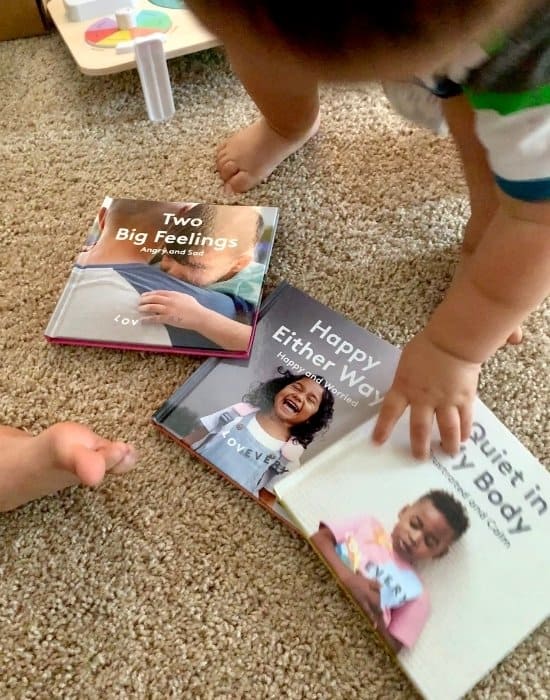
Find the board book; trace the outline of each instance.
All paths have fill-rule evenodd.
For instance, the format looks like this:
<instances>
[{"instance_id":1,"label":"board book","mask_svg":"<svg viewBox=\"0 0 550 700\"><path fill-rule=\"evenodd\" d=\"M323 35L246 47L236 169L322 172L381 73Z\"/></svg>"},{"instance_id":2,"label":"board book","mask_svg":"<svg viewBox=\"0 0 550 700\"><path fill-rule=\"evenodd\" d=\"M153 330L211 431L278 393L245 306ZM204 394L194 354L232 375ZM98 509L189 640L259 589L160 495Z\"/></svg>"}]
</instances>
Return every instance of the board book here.
<instances>
[{"instance_id":1,"label":"board book","mask_svg":"<svg viewBox=\"0 0 550 700\"><path fill-rule=\"evenodd\" d=\"M253 340L265 275L269 264L278 218L278 208L129 199L106 197L101 207L73 267L45 331L46 337L50 342L149 351L232 357L248 357Z\"/></svg>"},{"instance_id":2,"label":"board book","mask_svg":"<svg viewBox=\"0 0 550 700\"><path fill-rule=\"evenodd\" d=\"M358 608L373 625L419 692L430 700L456 700L467 692L546 617L550 610L550 569L548 562L550 478L545 469L480 400L476 400L472 433L455 457L442 453L435 432L430 459L422 462L411 458L406 414L385 446L374 446L369 440L383 397L391 384L400 350L286 283L265 300L251 356L247 362L210 359L153 415L153 423L305 537ZM292 437L276 430L281 423L288 427Z\"/></svg>"},{"instance_id":3,"label":"board book","mask_svg":"<svg viewBox=\"0 0 550 700\"><path fill-rule=\"evenodd\" d=\"M375 414L391 382L398 358L398 350L376 335L372 334L288 284L283 284L269 296L263 306L250 358L245 362L207 360L154 415L155 424L288 523L288 515L276 504L274 486L279 480L328 447L336 437L341 437ZM265 430L258 422L258 414L279 413L281 422L293 424L292 435L286 435L274 421Z\"/></svg>"}]
</instances>

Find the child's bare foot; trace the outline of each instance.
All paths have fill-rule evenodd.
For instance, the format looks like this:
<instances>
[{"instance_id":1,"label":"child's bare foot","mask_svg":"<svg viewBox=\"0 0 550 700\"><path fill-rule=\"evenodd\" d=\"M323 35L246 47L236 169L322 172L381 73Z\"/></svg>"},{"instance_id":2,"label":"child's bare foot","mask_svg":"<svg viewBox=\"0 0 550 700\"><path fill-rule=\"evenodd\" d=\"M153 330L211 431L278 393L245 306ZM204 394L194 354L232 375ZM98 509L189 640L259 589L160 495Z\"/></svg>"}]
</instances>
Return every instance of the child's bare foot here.
<instances>
[{"instance_id":1,"label":"child's bare foot","mask_svg":"<svg viewBox=\"0 0 550 700\"><path fill-rule=\"evenodd\" d=\"M106 473L120 474L130 470L135 465L136 455L132 447L122 442L111 442L100 437L86 427L75 423L59 423L45 430L37 436L32 436L19 429L0 426L0 511L8 511L37 498L54 493L64 488L80 483L90 486L99 484Z\"/></svg>"},{"instance_id":2,"label":"child's bare foot","mask_svg":"<svg viewBox=\"0 0 550 700\"><path fill-rule=\"evenodd\" d=\"M220 146L217 153L217 168L225 184L224 189L227 194L244 193L266 179L281 162L296 151L317 133L319 126L319 114L314 123L308 130L294 138L287 138L274 131L263 117L235 134L227 141Z\"/></svg>"},{"instance_id":3,"label":"child's bare foot","mask_svg":"<svg viewBox=\"0 0 550 700\"><path fill-rule=\"evenodd\" d=\"M521 343L523 339L523 331L521 326L517 327L510 335L507 340L507 344L513 345L517 345Z\"/></svg>"}]
</instances>

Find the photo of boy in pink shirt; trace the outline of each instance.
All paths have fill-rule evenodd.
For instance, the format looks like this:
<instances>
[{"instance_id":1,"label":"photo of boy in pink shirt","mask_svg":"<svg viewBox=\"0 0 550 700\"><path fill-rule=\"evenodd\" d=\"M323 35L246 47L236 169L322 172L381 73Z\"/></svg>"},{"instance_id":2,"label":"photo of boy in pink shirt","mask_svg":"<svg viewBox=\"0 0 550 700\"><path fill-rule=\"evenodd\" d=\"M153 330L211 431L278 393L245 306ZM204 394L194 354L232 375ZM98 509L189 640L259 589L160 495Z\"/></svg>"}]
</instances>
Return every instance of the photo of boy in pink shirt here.
<instances>
[{"instance_id":1,"label":"photo of boy in pink shirt","mask_svg":"<svg viewBox=\"0 0 550 700\"><path fill-rule=\"evenodd\" d=\"M463 506L450 494L441 490L432 490L400 510L397 521L390 534L372 515L360 514L345 520L322 522L310 541L325 559L345 588L368 615L393 650L397 653L402 647L411 648L418 638L430 613L429 595L416 571L416 566L419 562L444 556L452 545L468 528L469 522Z\"/></svg>"}]
</instances>

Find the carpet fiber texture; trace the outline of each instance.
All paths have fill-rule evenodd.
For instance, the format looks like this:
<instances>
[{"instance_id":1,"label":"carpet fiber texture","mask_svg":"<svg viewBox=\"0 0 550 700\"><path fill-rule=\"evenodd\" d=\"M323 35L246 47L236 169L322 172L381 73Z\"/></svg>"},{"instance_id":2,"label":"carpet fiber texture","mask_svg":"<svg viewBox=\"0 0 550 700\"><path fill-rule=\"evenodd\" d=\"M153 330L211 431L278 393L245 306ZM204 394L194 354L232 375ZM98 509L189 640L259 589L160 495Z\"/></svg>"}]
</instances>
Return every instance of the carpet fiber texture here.
<instances>
[{"instance_id":1,"label":"carpet fiber texture","mask_svg":"<svg viewBox=\"0 0 550 700\"><path fill-rule=\"evenodd\" d=\"M57 420L82 420L104 435L132 440L142 455L138 469L123 478L109 478L98 489L73 488L0 517L0 698L169 698L415 698L415 691L306 543L151 427L150 415L200 363L185 357L49 346L41 336L84 236L104 195L226 203L214 165L215 144L254 117L256 111L218 49L170 61L177 113L166 125L148 122L137 74L133 71L106 77L86 77L79 72L60 38L54 35L0 44L1 137L0 154L0 240L4 254L0 264L0 421L36 432ZM392 113L378 86L323 87L323 123L320 135L277 170L269 182L240 198L239 202L279 206L282 212L266 290L285 279L392 342L402 345L419 329L444 293L456 262L469 205L458 159L450 141L422 132ZM481 398L547 466L549 462L548 305L529 318L522 346L503 350L485 366L480 388ZM471 692L471 699L549 698L549 627L546 623ZM518 595L529 595L529 581Z\"/></svg>"}]
</instances>

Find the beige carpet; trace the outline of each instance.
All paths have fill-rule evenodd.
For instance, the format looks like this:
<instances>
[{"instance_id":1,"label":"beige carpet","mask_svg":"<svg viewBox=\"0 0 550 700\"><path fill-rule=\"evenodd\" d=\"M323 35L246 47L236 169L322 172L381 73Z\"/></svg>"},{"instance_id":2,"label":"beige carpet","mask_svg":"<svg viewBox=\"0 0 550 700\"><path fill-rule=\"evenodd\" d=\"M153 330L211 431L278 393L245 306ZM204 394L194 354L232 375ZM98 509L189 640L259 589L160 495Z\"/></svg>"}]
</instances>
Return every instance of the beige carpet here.
<instances>
[{"instance_id":1,"label":"beige carpet","mask_svg":"<svg viewBox=\"0 0 550 700\"><path fill-rule=\"evenodd\" d=\"M48 346L41 336L83 237L104 195L224 202L212 158L216 142L254 116L253 107L218 51L170 61L178 114L164 126L148 122L136 73L94 78L80 74L61 40L54 35L0 44L1 144L0 159L1 323L0 420L36 431L57 420L78 419L107 435L131 439L142 453L139 468L125 478L111 479L97 490L73 489L0 517L0 698L152 698L383 698L390 700L415 697L414 690L305 543L150 427L149 416L199 363L177 357ZM395 343L403 344L427 317L449 282L468 208L458 163L449 143L413 129L391 114L377 88L325 89L323 134L279 169L270 181L240 201L281 206L281 220L268 282L269 289L285 278ZM538 457L549 464L548 320L542 309L530 318L522 347L503 351L484 369L481 396ZM549 624L536 632L471 693L471 699L549 698ZM529 595L529 581L517 596Z\"/></svg>"}]
</instances>

